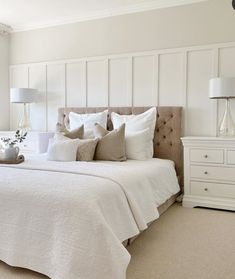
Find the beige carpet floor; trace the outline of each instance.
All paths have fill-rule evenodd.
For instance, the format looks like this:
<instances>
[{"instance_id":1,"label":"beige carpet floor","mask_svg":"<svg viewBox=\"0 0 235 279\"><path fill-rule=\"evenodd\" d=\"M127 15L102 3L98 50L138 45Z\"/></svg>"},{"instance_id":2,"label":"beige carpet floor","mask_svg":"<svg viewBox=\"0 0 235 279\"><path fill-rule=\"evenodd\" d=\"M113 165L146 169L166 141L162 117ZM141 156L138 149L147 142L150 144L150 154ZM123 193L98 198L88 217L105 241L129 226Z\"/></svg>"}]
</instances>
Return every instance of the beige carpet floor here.
<instances>
[{"instance_id":1,"label":"beige carpet floor","mask_svg":"<svg viewBox=\"0 0 235 279\"><path fill-rule=\"evenodd\" d=\"M127 279L235 279L235 213L230 212L196 208L194 209L183 208L179 204L175 204L155 222L151 225L149 229L140 235L128 249L132 257L127 274ZM30 271L12 267L0 262L0 279L48 279L47 277Z\"/></svg>"}]
</instances>

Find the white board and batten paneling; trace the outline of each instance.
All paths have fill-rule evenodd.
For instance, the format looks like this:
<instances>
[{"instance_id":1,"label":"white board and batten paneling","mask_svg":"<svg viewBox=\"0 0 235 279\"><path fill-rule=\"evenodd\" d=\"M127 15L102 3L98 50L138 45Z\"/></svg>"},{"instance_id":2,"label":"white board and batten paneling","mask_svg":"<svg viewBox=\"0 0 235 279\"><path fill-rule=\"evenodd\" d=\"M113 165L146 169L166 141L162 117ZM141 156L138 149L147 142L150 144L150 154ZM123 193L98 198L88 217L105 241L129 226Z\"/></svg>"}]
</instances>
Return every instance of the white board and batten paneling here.
<instances>
[{"instance_id":1,"label":"white board and batten paneling","mask_svg":"<svg viewBox=\"0 0 235 279\"><path fill-rule=\"evenodd\" d=\"M66 85L65 76L65 64L50 64L52 65L47 65L47 120L48 130L54 130L57 120L57 112L59 107L62 107L66 105L66 90L65 83Z\"/></svg>"},{"instance_id":2,"label":"white board and batten paneling","mask_svg":"<svg viewBox=\"0 0 235 279\"><path fill-rule=\"evenodd\" d=\"M219 75L223 77L234 77L235 75L235 46L230 46L232 47L226 47L220 48L219 53ZM220 100L219 103L219 118L220 120L225 109L225 102L224 100ZM235 118L235 99L232 99L230 100L231 104L231 109L233 114L234 120Z\"/></svg>"},{"instance_id":3,"label":"white board and batten paneling","mask_svg":"<svg viewBox=\"0 0 235 279\"><path fill-rule=\"evenodd\" d=\"M86 107L86 63L87 62L83 61L82 62L70 63L66 64L66 81L67 91L66 89L67 95L67 106L70 107Z\"/></svg>"},{"instance_id":4,"label":"white board and batten paneling","mask_svg":"<svg viewBox=\"0 0 235 279\"><path fill-rule=\"evenodd\" d=\"M30 105L30 116L31 124L34 130L42 131L46 131L47 129L47 97L46 76L46 65L32 65L34 66L29 67L29 80L28 84L30 88L37 88L38 91L40 95L40 97L37 103L34 103Z\"/></svg>"},{"instance_id":5,"label":"white board and batten paneling","mask_svg":"<svg viewBox=\"0 0 235 279\"><path fill-rule=\"evenodd\" d=\"M213 59L213 50L199 50L197 51L192 51L188 52L187 66L188 70L187 83L187 114L186 129L188 134L193 136L197 135L199 130L201 136L204 136L216 134L216 130L215 117L216 114L214 106L216 101L208 99L209 79L214 76Z\"/></svg>"},{"instance_id":6,"label":"white board and batten paneling","mask_svg":"<svg viewBox=\"0 0 235 279\"><path fill-rule=\"evenodd\" d=\"M93 61L88 61L87 64L86 74L87 90L87 106L90 107L103 107L108 106L108 82L107 84L108 77L108 73L107 69L108 65L108 60L97 60Z\"/></svg>"},{"instance_id":7,"label":"white board and batten paneling","mask_svg":"<svg viewBox=\"0 0 235 279\"><path fill-rule=\"evenodd\" d=\"M166 54L160 54L159 57L159 105L164 106L183 106L185 102L184 89L183 91L184 81L184 53L168 53Z\"/></svg>"},{"instance_id":8,"label":"white board and batten paneling","mask_svg":"<svg viewBox=\"0 0 235 279\"><path fill-rule=\"evenodd\" d=\"M41 102L31 105L32 130L54 130L57 119L57 109L66 106L72 107L141 106L184 106L184 135L215 136L217 128L217 118L220 118L223 107L223 101L217 104L217 101L208 99L208 86L210 77L223 76L235 76L235 43L212 45L164 50L148 51L137 53L131 53L98 57L93 57L63 61L51 61L43 63L35 63L24 65L10 65L10 87L29 87L37 88L41 95ZM18 104L11 104L11 129L16 129L21 108ZM234 101L232 105L235 112Z\"/></svg>"},{"instance_id":9,"label":"white board and batten paneling","mask_svg":"<svg viewBox=\"0 0 235 279\"><path fill-rule=\"evenodd\" d=\"M156 96L155 85L155 56L151 55L147 55L143 56L139 56L133 57L132 76L133 74L133 95L132 93L133 99L133 106L137 106L136 107L156 105L156 100L157 100Z\"/></svg>"},{"instance_id":10,"label":"white board and batten paneling","mask_svg":"<svg viewBox=\"0 0 235 279\"><path fill-rule=\"evenodd\" d=\"M132 104L132 93L131 78L131 74L130 67L132 64L131 58L117 58L115 59L110 59L109 62L109 88L108 86L109 92L109 105L112 107L116 107L131 106Z\"/></svg>"}]
</instances>

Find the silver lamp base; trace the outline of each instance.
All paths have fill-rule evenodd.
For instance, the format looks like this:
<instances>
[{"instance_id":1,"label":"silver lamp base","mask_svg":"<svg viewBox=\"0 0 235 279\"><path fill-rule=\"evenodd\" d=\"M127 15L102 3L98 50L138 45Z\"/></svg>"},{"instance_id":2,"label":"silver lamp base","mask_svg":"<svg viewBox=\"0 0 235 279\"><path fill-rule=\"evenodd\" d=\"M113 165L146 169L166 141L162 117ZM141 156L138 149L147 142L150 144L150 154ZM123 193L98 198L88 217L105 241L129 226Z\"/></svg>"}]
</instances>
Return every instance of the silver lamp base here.
<instances>
[{"instance_id":1,"label":"silver lamp base","mask_svg":"<svg viewBox=\"0 0 235 279\"><path fill-rule=\"evenodd\" d=\"M224 114L221 122L219 128L219 136L224 137L235 137L235 125L232 116L230 108L230 103L229 98L226 98L226 106Z\"/></svg>"}]
</instances>

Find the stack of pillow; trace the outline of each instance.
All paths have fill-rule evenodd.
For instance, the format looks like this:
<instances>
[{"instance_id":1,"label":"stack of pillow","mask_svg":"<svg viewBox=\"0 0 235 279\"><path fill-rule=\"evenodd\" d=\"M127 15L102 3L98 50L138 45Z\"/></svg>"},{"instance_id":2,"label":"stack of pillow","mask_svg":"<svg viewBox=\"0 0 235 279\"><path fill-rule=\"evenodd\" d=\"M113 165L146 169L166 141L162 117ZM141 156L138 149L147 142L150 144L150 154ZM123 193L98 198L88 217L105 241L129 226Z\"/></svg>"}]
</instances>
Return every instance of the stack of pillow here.
<instances>
[{"instance_id":1,"label":"stack of pillow","mask_svg":"<svg viewBox=\"0 0 235 279\"><path fill-rule=\"evenodd\" d=\"M141 114L135 115L122 115L112 112L111 117L114 129L108 132L107 128L108 110L99 113L83 114L78 114L71 111L69 115L69 127L63 128L62 125L57 125L57 132L49 144L47 156L48 160L61 161L92 161L93 159L97 160L118 161L125 161L126 159L141 160L146 160L153 157L153 141L156 122L156 108L154 107Z\"/></svg>"}]
</instances>

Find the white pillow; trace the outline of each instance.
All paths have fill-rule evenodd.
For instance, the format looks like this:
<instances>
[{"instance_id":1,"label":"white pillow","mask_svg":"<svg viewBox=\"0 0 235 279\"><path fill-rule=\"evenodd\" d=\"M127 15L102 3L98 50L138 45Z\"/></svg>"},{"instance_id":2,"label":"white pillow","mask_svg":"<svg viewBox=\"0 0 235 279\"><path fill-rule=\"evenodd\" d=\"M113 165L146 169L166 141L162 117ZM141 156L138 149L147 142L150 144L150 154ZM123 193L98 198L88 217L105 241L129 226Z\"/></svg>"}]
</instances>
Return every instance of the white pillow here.
<instances>
[{"instance_id":1,"label":"white pillow","mask_svg":"<svg viewBox=\"0 0 235 279\"><path fill-rule=\"evenodd\" d=\"M148 159L149 158L153 157L153 141L156 122L156 114L157 112L156 107L154 107L141 114L135 115L120 115L114 112L111 113L111 117L114 129L116 129L124 123L126 124L126 135L130 132L135 132L142 131L149 128L149 132L148 147L147 146L148 151L146 151L149 155Z\"/></svg>"},{"instance_id":2,"label":"white pillow","mask_svg":"<svg viewBox=\"0 0 235 279\"><path fill-rule=\"evenodd\" d=\"M126 155L127 159L140 160L145 160L151 158L151 154L149 152L149 145L151 144L150 137L150 129L146 129L141 131L135 132L131 132L127 133L125 138L126 150Z\"/></svg>"},{"instance_id":3,"label":"white pillow","mask_svg":"<svg viewBox=\"0 0 235 279\"><path fill-rule=\"evenodd\" d=\"M72 140L70 139L68 140L54 140L50 141L47 154L47 159L51 161L76 161L77 151L80 139L76 139Z\"/></svg>"},{"instance_id":4,"label":"white pillow","mask_svg":"<svg viewBox=\"0 0 235 279\"><path fill-rule=\"evenodd\" d=\"M84 114L80 114L72 112L69 113L70 130L73 130L77 128L82 125L84 125L84 138L90 138L94 137L93 130L95 123L96 123L100 124L103 128L107 129L107 122L108 110L105 110L105 111L97 113Z\"/></svg>"}]
</instances>

